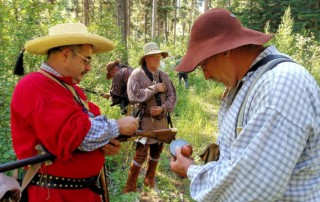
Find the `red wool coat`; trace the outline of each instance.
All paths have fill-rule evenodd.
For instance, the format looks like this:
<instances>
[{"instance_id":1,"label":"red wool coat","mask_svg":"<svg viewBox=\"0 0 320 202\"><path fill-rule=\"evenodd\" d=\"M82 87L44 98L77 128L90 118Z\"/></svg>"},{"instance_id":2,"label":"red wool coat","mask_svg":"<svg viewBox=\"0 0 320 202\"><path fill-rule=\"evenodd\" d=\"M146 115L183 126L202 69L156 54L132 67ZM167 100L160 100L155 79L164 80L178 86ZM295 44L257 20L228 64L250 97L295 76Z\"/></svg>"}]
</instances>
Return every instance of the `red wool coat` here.
<instances>
[{"instance_id":1,"label":"red wool coat","mask_svg":"<svg viewBox=\"0 0 320 202\"><path fill-rule=\"evenodd\" d=\"M71 178L86 178L98 175L104 163L104 156L102 150L99 149L91 152L74 152L79 146L91 127L88 115L83 111L81 106L75 101L71 92L53 80L39 72L35 72L26 76L20 80L15 89L12 97L11 108L11 123L13 147L18 159L21 159L37 155L35 146L40 143L51 153L57 156L52 165L42 167L40 172L56 176ZM35 186L28 186L29 201L51 201L58 202L75 201L79 202L97 201L101 201L100 196L87 189L70 190L62 189L48 189ZM99 115L100 111L98 107L92 103L88 102L90 111L95 115ZM87 98L79 87L74 86L82 99L87 101ZM66 82L71 83L69 78L64 78Z\"/></svg>"}]
</instances>

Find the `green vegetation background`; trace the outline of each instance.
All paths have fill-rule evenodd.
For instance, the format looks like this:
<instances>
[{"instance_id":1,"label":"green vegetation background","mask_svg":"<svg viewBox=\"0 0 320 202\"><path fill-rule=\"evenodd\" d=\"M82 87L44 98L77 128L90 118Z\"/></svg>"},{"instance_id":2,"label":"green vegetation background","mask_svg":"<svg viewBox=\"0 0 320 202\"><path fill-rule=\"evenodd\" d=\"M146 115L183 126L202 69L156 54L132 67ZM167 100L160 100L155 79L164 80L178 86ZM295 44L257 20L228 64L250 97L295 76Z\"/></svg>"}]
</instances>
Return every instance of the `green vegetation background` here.
<instances>
[{"instance_id":1,"label":"green vegetation background","mask_svg":"<svg viewBox=\"0 0 320 202\"><path fill-rule=\"evenodd\" d=\"M183 85L179 85L176 73L173 69L176 62L175 57L184 53L187 44L185 40L177 40L176 44L170 43L160 43L162 49L168 51L172 57L165 59L163 69L168 72L177 89L178 97L177 107L172 115L174 127L178 128L177 138L185 139L193 145L194 151L193 156L197 163L201 163L198 156L205 147L215 140L218 132L217 123L217 115L219 107L220 97L223 91L222 85L212 81L205 81L202 72L196 70L189 74L189 89L185 89ZM27 8L20 8L21 16L25 17L24 24L17 26L9 26L11 10L4 8L1 2L0 30L1 36L0 62L1 66L0 71L0 163L15 161L15 156L11 145L10 122L10 102L13 89L19 78L12 75L12 70L19 50L27 40L40 36L46 35L49 25L69 21L60 14L59 10L65 5L52 6L44 4L34 6L33 15L25 14ZM288 8L274 38L271 43L276 44L279 50L291 55L296 61L306 67L320 83L320 48L319 43L311 33L292 33L294 21L291 17L290 8ZM118 46L112 52L95 56L93 60L93 69L80 86L99 92L105 92L109 91L110 81L105 80L105 64L110 60L121 58L125 49L121 41L119 31L113 22L107 19L112 18L111 13L99 13L106 16L99 18L89 26L91 31L106 36L115 42ZM122 144L121 153L113 157L105 157L108 171L110 200L114 202L121 201L129 201L135 196L122 195L121 191L126 181L128 168L134 153L134 142L127 142ZM178 177L171 172L169 164L170 156L167 144L161 158L158 170L157 183L159 188L162 192L160 197L164 201L192 201L189 192L189 181ZM93 94L87 94L90 99L101 107L102 113L115 120L121 116L118 108L109 106L111 102ZM142 48L143 42L130 38L128 43L129 66L138 67L138 61L142 54ZM34 71L45 58L26 54L25 59L26 72ZM42 13L49 10L52 18L41 18ZM142 184L142 178L140 177L138 183L140 189L144 190ZM268 23L264 31L269 32Z\"/></svg>"}]
</instances>

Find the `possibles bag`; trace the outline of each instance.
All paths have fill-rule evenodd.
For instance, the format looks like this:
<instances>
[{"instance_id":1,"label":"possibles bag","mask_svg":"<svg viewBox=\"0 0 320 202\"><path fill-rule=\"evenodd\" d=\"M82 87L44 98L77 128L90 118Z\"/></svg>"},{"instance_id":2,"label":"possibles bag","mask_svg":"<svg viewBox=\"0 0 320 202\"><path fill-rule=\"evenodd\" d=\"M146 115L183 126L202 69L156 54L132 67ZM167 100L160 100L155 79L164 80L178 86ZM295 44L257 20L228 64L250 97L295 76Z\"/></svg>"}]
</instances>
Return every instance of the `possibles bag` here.
<instances>
[{"instance_id":1,"label":"possibles bag","mask_svg":"<svg viewBox=\"0 0 320 202\"><path fill-rule=\"evenodd\" d=\"M219 149L219 145L218 145L214 143L213 143L208 146L207 147L200 156L201 160L204 161L205 164L210 162L213 161L217 161L219 158L220 153Z\"/></svg>"}]
</instances>

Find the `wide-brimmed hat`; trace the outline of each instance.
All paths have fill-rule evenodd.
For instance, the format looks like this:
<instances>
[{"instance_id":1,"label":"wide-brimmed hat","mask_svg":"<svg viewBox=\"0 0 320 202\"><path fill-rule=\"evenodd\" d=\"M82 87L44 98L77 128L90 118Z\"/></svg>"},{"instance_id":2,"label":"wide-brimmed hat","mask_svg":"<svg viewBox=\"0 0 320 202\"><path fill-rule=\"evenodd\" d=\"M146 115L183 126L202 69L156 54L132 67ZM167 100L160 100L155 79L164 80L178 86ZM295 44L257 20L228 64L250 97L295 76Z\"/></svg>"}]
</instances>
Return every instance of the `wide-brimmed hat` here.
<instances>
[{"instance_id":1,"label":"wide-brimmed hat","mask_svg":"<svg viewBox=\"0 0 320 202\"><path fill-rule=\"evenodd\" d=\"M111 74L111 70L117 65L120 63L120 60L118 59L114 61L110 61L107 65L106 67L108 68L106 68L107 72L107 78L108 80L112 78Z\"/></svg>"},{"instance_id":2,"label":"wide-brimmed hat","mask_svg":"<svg viewBox=\"0 0 320 202\"><path fill-rule=\"evenodd\" d=\"M26 51L32 54L43 55L47 54L48 50L56 47L68 45L89 44L93 45L93 53L98 53L110 51L115 47L114 43L110 40L104 37L94 34L88 32L87 28L84 24L80 23L65 23L63 24L59 24L49 28L49 32L48 36L37 38L27 42L25 46Z\"/></svg>"},{"instance_id":3,"label":"wide-brimmed hat","mask_svg":"<svg viewBox=\"0 0 320 202\"><path fill-rule=\"evenodd\" d=\"M143 47L144 55L140 58L139 63L141 65L143 64L144 58L144 57L148 55L158 54L160 53L164 59L165 58L168 56L168 52L167 52L160 50L159 46L154 42L150 42L146 44Z\"/></svg>"},{"instance_id":4,"label":"wide-brimmed hat","mask_svg":"<svg viewBox=\"0 0 320 202\"><path fill-rule=\"evenodd\" d=\"M269 41L274 36L246 28L245 29L234 14L225 9L217 8L208 10L197 18L192 27L189 41L187 51L185 55L175 69L176 71L183 72L189 72L194 70L199 63L212 56L244 45L254 44L257 45L262 45Z\"/></svg>"}]
</instances>

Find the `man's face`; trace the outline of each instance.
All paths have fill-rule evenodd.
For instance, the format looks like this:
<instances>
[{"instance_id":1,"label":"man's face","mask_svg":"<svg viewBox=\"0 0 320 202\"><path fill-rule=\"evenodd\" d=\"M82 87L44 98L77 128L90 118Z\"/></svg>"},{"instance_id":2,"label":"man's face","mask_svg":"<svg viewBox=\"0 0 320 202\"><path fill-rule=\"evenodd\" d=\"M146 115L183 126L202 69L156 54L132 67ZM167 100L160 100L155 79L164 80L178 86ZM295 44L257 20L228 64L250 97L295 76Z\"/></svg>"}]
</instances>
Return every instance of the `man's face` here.
<instances>
[{"instance_id":1,"label":"man's face","mask_svg":"<svg viewBox=\"0 0 320 202\"><path fill-rule=\"evenodd\" d=\"M160 54L152 54L154 55L149 55L145 56L146 65L148 69L152 71L156 71L159 68L162 57L162 55Z\"/></svg>"},{"instance_id":2,"label":"man's face","mask_svg":"<svg viewBox=\"0 0 320 202\"><path fill-rule=\"evenodd\" d=\"M71 50L70 48L70 54L71 56L68 64L66 68L66 71L71 78L72 78L73 83L79 83L83 78L85 74L91 70L91 66L90 62L92 53L92 46L88 44L87 44L80 46L82 47L77 50Z\"/></svg>"},{"instance_id":3,"label":"man's face","mask_svg":"<svg viewBox=\"0 0 320 202\"><path fill-rule=\"evenodd\" d=\"M111 69L110 74L111 78L113 78L115 74L116 74L119 69L120 68L116 65Z\"/></svg>"},{"instance_id":4,"label":"man's face","mask_svg":"<svg viewBox=\"0 0 320 202\"><path fill-rule=\"evenodd\" d=\"M224 53L220 53L212 56L201 62L198 66L203 70L204 76L206 80L214 80L222 83L226 86L232 87L236 87L237 83L233 66L232 65L229 55L225 52Z\"/></svg>"}]
</instances>

